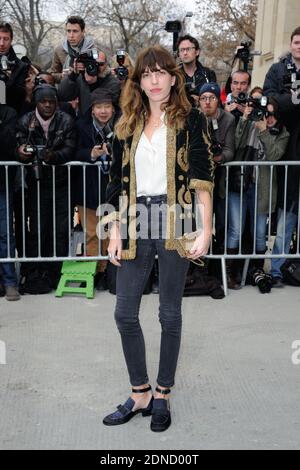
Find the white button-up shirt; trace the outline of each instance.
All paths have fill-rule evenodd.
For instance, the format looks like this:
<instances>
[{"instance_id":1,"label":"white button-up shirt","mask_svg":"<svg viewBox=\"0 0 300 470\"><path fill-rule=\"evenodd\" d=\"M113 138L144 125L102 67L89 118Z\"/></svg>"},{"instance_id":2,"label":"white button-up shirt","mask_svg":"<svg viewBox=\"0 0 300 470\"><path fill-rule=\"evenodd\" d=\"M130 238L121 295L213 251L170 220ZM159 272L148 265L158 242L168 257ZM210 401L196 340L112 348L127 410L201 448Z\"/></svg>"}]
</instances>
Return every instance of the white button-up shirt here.
<instances>
[{"instance_id":1,"label":"white button-up shirt","mask_svg":"<svg viewBox=\"0 0 300 470\"><path fill-rule=\"evenodd\" d=\"M165 113L164 112L160 118L163 122L162 126L154 130L151 141L150 142L143 131L137 147L135 157L136 182L137 186L137 197L144 196L151 196L167 194L167 127L164 122Z\"/></svg>"}]
</instances>

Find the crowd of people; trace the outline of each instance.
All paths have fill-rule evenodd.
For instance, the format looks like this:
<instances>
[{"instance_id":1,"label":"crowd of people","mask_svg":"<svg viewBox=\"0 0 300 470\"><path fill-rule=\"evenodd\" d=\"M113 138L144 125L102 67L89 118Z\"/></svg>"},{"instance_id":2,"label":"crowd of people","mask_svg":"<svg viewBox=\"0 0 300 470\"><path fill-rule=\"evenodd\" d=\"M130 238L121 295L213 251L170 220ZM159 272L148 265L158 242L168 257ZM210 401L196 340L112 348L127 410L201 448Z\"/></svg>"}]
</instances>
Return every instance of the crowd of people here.
<instances>
[{"instance_id":1,"label":"crowd of people","mask_svg":"<svg viewBox=\"0 0 300 470\"><path fill-rule=\"evenodd\" d=\"M87 256L107 255L108 240L98 241L97 231L99 202L105 203L111 161L114 130L123 110L119 98L126 92L126 82L131 80L133 63L128 54L124 52L124 66L119 67L115 57L108 58L105 52L95 47L94 40L86 35L84 19L72 15L66 21L66 38L54 51L51 68L45 71L29 61L17 57L12 46L13 30L9 23L0 23L0 82L5 84L6 103L0 103L0 161L20 161L25 167L0 167L0 258L24 257L31 261L22 263L19 277L14 262L0 262L0 295L9 300L20 300L20 293L41 294L49 292L57 286L60 276L61 263L50 261L32 261L36 257L50 258L54 255L63 257L68 255L70 226L69 175L64 163L75 161L90 163L103 162L99 170L98 166L77 167L72 173L71 211L77 206L81 221L85 223ZM218 84L215 72L202 65L199 59L200 47L197 39L189 35L180 37L177 45L178 69L184 79L186 96L195 111L205 118L215 181L213 195L214 226L213 247L214 253L234 255L244 253L250 237L254 241L255 251L262 258L254 260L249 272L251 280L263 293L270 292L271 287L283 287L282 257L272 259L270 273L265 273L263 256L266 252L267 224L272 213L275 236L273 254L289 253L292 237L297 227L299 207L299 166L271 168L265 165L258 168L233 166L227 174L224 163L252 161L300 161L300 103L294 83L300 78L300 26L291 35L290 52L271 67L266 76L263 88L251 84L251 74L241 68L232 72L227 95ZM241 285L239 263L233 258L227 261L228 288L239 289ZM107 261L99 261L95 283L99 290L107 289ZM158 266L156 262L153 272L153 291L158 292ZM228 225L225 224L226 203L228 207ZM226 186L230 191L226 201ZM148 173L143 176L147 180Z\"/></svg>"}]
</instances>

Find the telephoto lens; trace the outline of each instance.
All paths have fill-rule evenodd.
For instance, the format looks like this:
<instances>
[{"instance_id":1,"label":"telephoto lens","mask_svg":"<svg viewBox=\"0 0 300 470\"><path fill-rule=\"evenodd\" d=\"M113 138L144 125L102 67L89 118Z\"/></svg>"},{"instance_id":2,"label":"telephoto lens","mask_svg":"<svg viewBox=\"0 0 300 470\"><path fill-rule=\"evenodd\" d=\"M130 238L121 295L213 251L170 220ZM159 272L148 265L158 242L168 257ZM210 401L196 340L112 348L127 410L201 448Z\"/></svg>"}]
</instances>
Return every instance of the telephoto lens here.
<instances>
[{"instance_id":1,"label":"telephoto lens","mask_svg":"<svg viewBox=\"0 0 300 470\"><path fill-rule=\"evenodd\" d=\"M260 292L264 294L265 293L270 293L272 286L272 280L271 276L267 274L261 269L257 269L253 274L253 284L257 286L258 287Z\"/></svg>"}]
</instances>

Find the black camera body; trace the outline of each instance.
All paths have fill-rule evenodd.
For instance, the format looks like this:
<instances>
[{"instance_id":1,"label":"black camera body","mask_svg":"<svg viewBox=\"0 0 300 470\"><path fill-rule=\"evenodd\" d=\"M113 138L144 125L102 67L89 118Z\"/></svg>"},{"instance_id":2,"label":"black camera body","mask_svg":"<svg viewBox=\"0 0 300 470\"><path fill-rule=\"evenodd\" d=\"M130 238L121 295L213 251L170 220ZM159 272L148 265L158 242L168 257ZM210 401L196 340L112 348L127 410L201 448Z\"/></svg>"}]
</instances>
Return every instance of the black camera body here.
<instances>
[{"instance_id":1,"label":"black camera body","mask_svg":"<svg viewBox=\"0 0 300 470\"><path fill-rule=\"evenodd\" d=\"M223 150L223 145L218 142L212 142L210 149L214 157L217 156L221 155Z\"/></svg>"},{"instance_id":2,"label":"black camera body","mask_svg":"<svg viewBox=\"0 0 300 470\"><path fill-rule=\"evenodd\" d=\"M42 179L42 167L44 160L44 156L46 148L46 146L44 145L35 145L27 144L24 149L26 153L27 152L32 154L32 167L34 175L35 180L37 180L37 181Z\"/></svg>"},{"instance_id":3,"label":"black camera body","mask_svg":"<svg viewBox=\"0 0 300 470\"><path fill-rule=\"evenodd\" d=\"M236 53L236 58L238 58L244 62L249 62L250 60L251 55L250 48L252 44L249 40L248 42L241 42L240 44L241 48L238 49Z\"/></svg>"},{"instance_id":4,"label":"black camera body","mask_svg":"<svg viewBox=\"0 0 300 470\"><path fill-rule=\"evenodd\" d=\"M113 131L111 131L106 134L103 132L104 133L97 132L95 139L95 145L98 145L102 147L105 143L110 156L112 152L112 145L113 135Z\"/></svg>"},{"instance_id":5,"label":"black camera body","mask_svg":"<svg viewBox=\"0 0 300 470\"><path fill-rule=\"evenodd\" d=\"M90 51L80 54L76 57L76 61L84 64L86 73L90 76L98 76L99 64L97 61L98 59L98 53L97 49L91 49Z\"/></svg>"},{"instance_id":6,"label":"black camera body","mask_svg":"<svg viewBox=\"0 0 300 470\"><path fill-rule=\"evenodd\" d=\"M128 77L128 68L124 65L125 61L126 55L124 50L118 50L116 54L116 58L118 65L119 66L114 69L118 79L122 81L127 79Z\"/></svg>"},{"instance_id":7,"label":"black camera body","mask_svg":"<svg viewBox=\"0 0 300 470\"><path fill-rule=\"evenodd\" d=\"M296 65L292 63L289 62L286 67L286 72L283 76L283 85L285 89L290 90L293 86L294 83L298 80L300 80L300 71L297 71Z\"/></svg>"},{"instance_id":8,"label":"black camera body","mask_svg":"<svg viewBox=\"0 0 300 470\"><path fill-rule=\"evenodd\" d=\"M249 119L255 122L265 119L263 118L268 116L268 109L267 111L268 100L266 96L262 96L261 98L249 98L247 104L253 108L253 110L249 116Z\"/></svg>"},{"instance_id":9,"label":"black camera body","mask_svg":"<svg viewBox=\"0 0 300 470\"><path fill-rule=\"evenodd\" d=\"M34 78L34 87L45 84L49 83L44 79L38 75Z\"/></svg>"},{"instance_id":10,"label":"black camera body","mask_svg":"<svg viewBox=\"0 0 300 470\"><path fill-rule=\"evenodd\" d=\"M5 83L9 80L9 76L7 73L7 72L12 70L14 67L16 63L15 61L10 61L6 55L2 55L0 61L0 80Z\"/></svg>"},{"instance_id":11,"label":"black camera body","mask_svg":"<svg viewBox=\"0 0 300 470\"><path fill-rule=\"evenodd\" d=\"M233 98L233 102L241 105L246 105L248 100L247 94L243 92L240 92L237 97L238 98Z\"/></svg>"}]
</instances>

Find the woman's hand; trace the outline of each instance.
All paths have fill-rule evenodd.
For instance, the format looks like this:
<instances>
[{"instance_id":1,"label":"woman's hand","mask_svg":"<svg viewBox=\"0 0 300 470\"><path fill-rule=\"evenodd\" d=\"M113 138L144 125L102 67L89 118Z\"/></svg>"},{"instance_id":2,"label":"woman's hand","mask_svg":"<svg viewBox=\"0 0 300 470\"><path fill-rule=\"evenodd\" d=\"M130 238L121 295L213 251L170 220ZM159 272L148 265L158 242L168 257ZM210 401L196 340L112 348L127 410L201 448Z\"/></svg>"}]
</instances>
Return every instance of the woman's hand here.
<instances>
[{"instance_id":1,"label":"woman's hand","mask_svg":"<svg viewBox=\"0 0 300 470\"><path fill-rule=\"evenodd\" d=\"M196 239L190 251L190 256L187 257L194 260L202 256L204 256L208 253L211 241L211 231L205 231L207 232L202 231Z\"/></svg>"},{"instance_id":2,"label":"woman's hand","mask_svg":"<svg viewBox=\"0 0 300 470\"><path fill-rule=\"evenodd\" d=\"M92 160L96 160L104 153L106 153L103 150L102 145L95 145L92 149L91 154L91 158Z\"/></svg>"},{"instance_id":3,"label":"woman's hand","mask_svg":"<svg viewBox=\"0 0 300 470\"><path fill-rule=\"evenodd\" d=\"M252 112L253 111L253 107L251 106L246 105L243 111L243 120L248 120L249 116Z\"/></svg>"},{"instance_id":4,"label":"woman's hand","mask_svg":"<svg viewBox=\"0 0 300 470\"><path fill-rule=\"evenodd\" d=\"M262 120L255 122L255 127L261 132L265 131L267 128L267 121L265 116Z\"/></svg>"},{"instance_id":5,"label":"woman's hand","mask_svg":"<svg viewBox=\"0 0 300 470\"><path fill-rule=\"evenodd\" d=\"M120 259L121 261L122 246L122 242L119 228L119 224L118 222L114 222L111 228L110 233L110 240L107 251L108 251L109 261L116 266L122 266L119 262Z\"/></svg>"}]
</instances>

